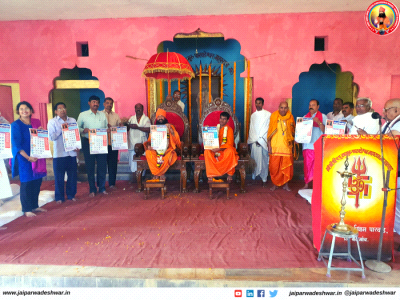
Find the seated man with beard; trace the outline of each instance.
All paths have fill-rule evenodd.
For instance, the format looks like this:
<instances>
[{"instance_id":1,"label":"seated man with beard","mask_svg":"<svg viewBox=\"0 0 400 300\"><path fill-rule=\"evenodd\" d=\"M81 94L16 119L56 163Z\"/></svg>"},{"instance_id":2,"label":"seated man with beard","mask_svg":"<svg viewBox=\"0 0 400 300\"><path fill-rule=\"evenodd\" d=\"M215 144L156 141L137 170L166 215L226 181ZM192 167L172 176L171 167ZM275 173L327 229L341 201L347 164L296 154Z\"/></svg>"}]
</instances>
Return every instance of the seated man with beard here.
<instances>
[{"instance_id":1,"label":"seated man with beard","mask_svg":"<svg viewBox=\"0 0 400 300\"><path fill-rule=\"evenodd\" d=\"M166 125L168 129L168 147L166 151L162 154L152 149L151 144L151 131L149 138L144 144L146 158L151 172L153 175L153 179L165 180L165 172L174 164L177 159L176 148L181 149L181 144L180 137L174 126L168 123L168 121L166 118L166 111L162 109L157 109L156 116L155 125Z\"/></svg>"}]
</instances>

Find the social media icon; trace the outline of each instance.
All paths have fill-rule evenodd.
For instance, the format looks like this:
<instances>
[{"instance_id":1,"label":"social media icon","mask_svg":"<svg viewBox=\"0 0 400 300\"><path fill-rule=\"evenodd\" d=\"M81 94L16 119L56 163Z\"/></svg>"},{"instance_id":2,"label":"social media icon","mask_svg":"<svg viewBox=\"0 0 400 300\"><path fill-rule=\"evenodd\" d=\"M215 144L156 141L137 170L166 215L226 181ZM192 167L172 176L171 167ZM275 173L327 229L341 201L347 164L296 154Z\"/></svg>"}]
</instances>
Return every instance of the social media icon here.
<instances>
[{"instance_id":1,"label":"social media icon","mask_svg":"<svg viewBox=\"0 0 400 300\"><path fill-rule=\"evenodd\" d=\"M242 290L235 290L234 293L235 297L242 297Z\"/></svg>"},{"instance_id":2,"label":"social media icon","mask_svg":"<svg viewBox=\"0 0 400 300\"><path fill-rule=\"evenodd\" d=\"M269 291L270 297L272 298L276 296L278 292L279 291L275 290L273 291Z\"/></svg>"},{"instance_id":3,"label":"social media icon","mask_svg":"<svg viewBox=\"0 0 400 300\"><path fill-rule=\"evenodd\" d=\"M265 290L257 290L257 297L265 297Z\"/></svg>"},{"instance_id":4,"label":"social media icon","mask_svg":"<svg viewBox=\"0 0 400 300\"><path fill-rule=\"evenodd\" d=\"M246 293L246 297L254 297L254 290L247 290Z\"/></svg>"}]
</instances>

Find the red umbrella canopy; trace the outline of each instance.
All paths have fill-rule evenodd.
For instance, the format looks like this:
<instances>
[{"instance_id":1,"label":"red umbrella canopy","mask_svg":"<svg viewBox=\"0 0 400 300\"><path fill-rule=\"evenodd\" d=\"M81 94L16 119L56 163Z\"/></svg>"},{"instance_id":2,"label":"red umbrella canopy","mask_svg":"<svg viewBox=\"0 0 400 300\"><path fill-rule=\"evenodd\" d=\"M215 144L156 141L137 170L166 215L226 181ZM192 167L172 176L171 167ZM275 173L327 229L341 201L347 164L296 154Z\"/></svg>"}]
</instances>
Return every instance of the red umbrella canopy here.
<instances>
[{"instance_id":1,"label":"red umbrella canopy","mask_svg":"<svg viewBox=\"0 0 400 300\"><path fill-rule=\"evenodd\" d=\"M165 80L181 80L193 78L195 77L193 70L189 63L181 54L173 52L162 52L152 56L147 63L142 74L143 77Z\"/></svg>"}]
</instances>

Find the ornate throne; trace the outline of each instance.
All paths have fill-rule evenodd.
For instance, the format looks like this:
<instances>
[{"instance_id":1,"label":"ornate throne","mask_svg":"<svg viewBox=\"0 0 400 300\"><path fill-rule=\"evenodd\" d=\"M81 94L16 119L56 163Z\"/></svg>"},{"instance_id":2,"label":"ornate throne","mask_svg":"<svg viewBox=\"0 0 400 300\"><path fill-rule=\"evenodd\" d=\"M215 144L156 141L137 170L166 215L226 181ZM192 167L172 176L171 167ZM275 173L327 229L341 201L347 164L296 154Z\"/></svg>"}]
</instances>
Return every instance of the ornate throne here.
<instances>
[{"instance_id":1,"label":"ornate throne","mask_svg":"<svg viewBox=\"0 0 400 300\"><path fill-rule=\"evenodd\" d=\"M176 170L180 170L180 185L182 192L186 192L186 184L187 178L186 163L190 161L189 150L190 150L189 143L190 145L189 136L189 123L187 118L182 111L180 106L176 104L173 100L168 99L157 107L165 110L167 114L167 119L170 124L174 125L180 137L182 146L182 153L177 149L178 160L168 169ZM143 189L142 176L143 170L150 170L144 153L145 152L143 144L135 144L135 153L134 159L137 163L136 177L138 186L137 192L141 192ZM155 122L155 113L153 113L150 119L153 125Z\"/></svg>"},{"instance_id":2,"label":"ornate throne","mask_svg":"<svg viewBox=\"0 0 400 300\"><path fill-rule=\"evenodd\" d=\"M234 131L235 142L237 146L237 151L239 155L239 160L236 169L240 173L241 191L242 193L246 192L245 189L246 165L249 161L248 143L239 143L240 137L240 124L230 105L219 98L215 98L206 108L202 114L199 125L199 141L201 140L202 128L204 126L215 126L219 123L220 113L226 111L230 116L228 124ZM194 162L195 168L194 172L195 192L199 192L199 179L200 171L205 170L205 164L203 152L204 152L203 146L199 144L193 144L191 152L191 161Z\"/></svg>"}]
</instances>

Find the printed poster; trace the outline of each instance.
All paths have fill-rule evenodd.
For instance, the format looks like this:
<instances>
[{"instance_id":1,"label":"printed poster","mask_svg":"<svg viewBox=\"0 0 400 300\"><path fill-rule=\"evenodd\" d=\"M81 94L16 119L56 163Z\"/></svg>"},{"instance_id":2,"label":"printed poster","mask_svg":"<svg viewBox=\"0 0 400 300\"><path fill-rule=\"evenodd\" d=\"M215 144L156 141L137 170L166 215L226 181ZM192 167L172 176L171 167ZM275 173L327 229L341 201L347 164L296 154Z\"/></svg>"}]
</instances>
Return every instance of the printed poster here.
<instances>
[{"instance_id":1,"label":"printed poster","mask_svg":"<svg viewBox=\"0 0 400 300\"><path fill-rule=\"evenodd\" d=\"M65 151L67 152L82 148L81 140L79 130L77 124L78 123L63 123L62 126L62 131L64 146Z\"/></svg>"},{"instance_id":2,"label":"printed poster","mask_svg":"<svg viewBox=\"0 0 400 300\"><path fill-rule=\"evenodd\" d=\"M319 228L320 234L315 234L314 243L318 250L326 227L330 224L339 222L340 218L343 179L337 172L344 172L346 157L348 157L348 171L354 174L347 182L348 186L345 193L346 201L344 222L358 230L360 246L363 259L375 259L378 251L384 194L382 190L383 185L380 141L378 135L361 136L357 135L329 135L323 136L322 147L322 170L314 172L314 178L320 177L314 185L321 181L322 185L320 196L313 195L312 206L320 202L321 208L319 215L321 220L320 224L314 224ZM391 190L388 194L382 249L382 261L388 261L392 258L393 232L395 213L396 192ZM392 137L383 136L384 161L385 173L390 170L389 188L396 189L397 181L397 149L398 137L395 141ZM336 239L335 252L346 251L347 245L343 239ZM352 255L358 259L358 251L353 240ZM323 252L329 252L329 242L324 245ZM313 219L318 216L313 214Z\"/></svg>"},{"instance_id":3,"label":"printed poster","mask_svg":"<svg viewBox=\"0 0 400 300\"><path fill-rule=\"evenodd\" d=\"M127 150L128 148L127 135L127 127L123 126L121 127L111 127L111 136L112 150Z\"/></svg>"},{"instance_id":4,"label":"printed poster","mask_svg":"<svg viewBox=\"0 0 400 300\"><path fill-rule=\"evenodd\" d=\"M326 121L325 130L325 134L334 135L340 135L345 134L346 126L346 122L338 121L328 120Z\"/></svg>"},{"instance_id":5,"label":"printed poster","mask_svg":"<svg viewBox=\"0 0 400 300\"><path fill-rule=\"evenodd\" d=\"M310 143L312 136L313 122L313 118L297 117L296 123L295 136L295 141L298 143Z\"/></svg>"},{"instance_id":6,"label":"printed poster","mask_svg":"<svg viewBox=\"0 0 400 300\"><path fill-rule=\"evenodd\" d=\"M216 127L210 126L207 126L203 127L203 141L204 149L206 150L210 150L214 149L219 148L219 140L218 133L219 135L218 128Z\"/></svg>"},{"instance_id":7,"label":"printed poster","mask_svg":"<svg viewBox=\"0 0 400 300\"><path fill-rule=\"evenodd\" d=\"M0 124L0 159L4 159L11 158L13 157L12 153L11 144L11 125L9 124Z\"/></svg>"},{"instance_id":8,"label":"printed poster","mask_svg":"<svg viewBox=\"0 0 400 300\"><path fill-rule=\"evenodd\" d=\"M31 128L30 129L31 144L30 151L30 156L38 158L51 158L52 156L50 149L48 132L47 130Z\"/></svg>"},{"instance_id":9,"label":"printed poster","mask_svg":"<svg viewBox=\"0 0 400 300\"><path fill-rule=\"evenodd\" d=\"M107 137L108 137L107 133L107 129L89 129L89 140L90 154L107 154L108 152L108 141Z\"/></svg>"},{"instance_id":10,"label":"printed poster","mask_svg":"<svg viewBox=\"0 0 400 300\"><path fill-rule=\"evenodd\" d=\"M168 129L166 125L151 125L150 127L151 141L151 147L159 153L165 153L168 147Z\"/></svg>"}]
</instances>

